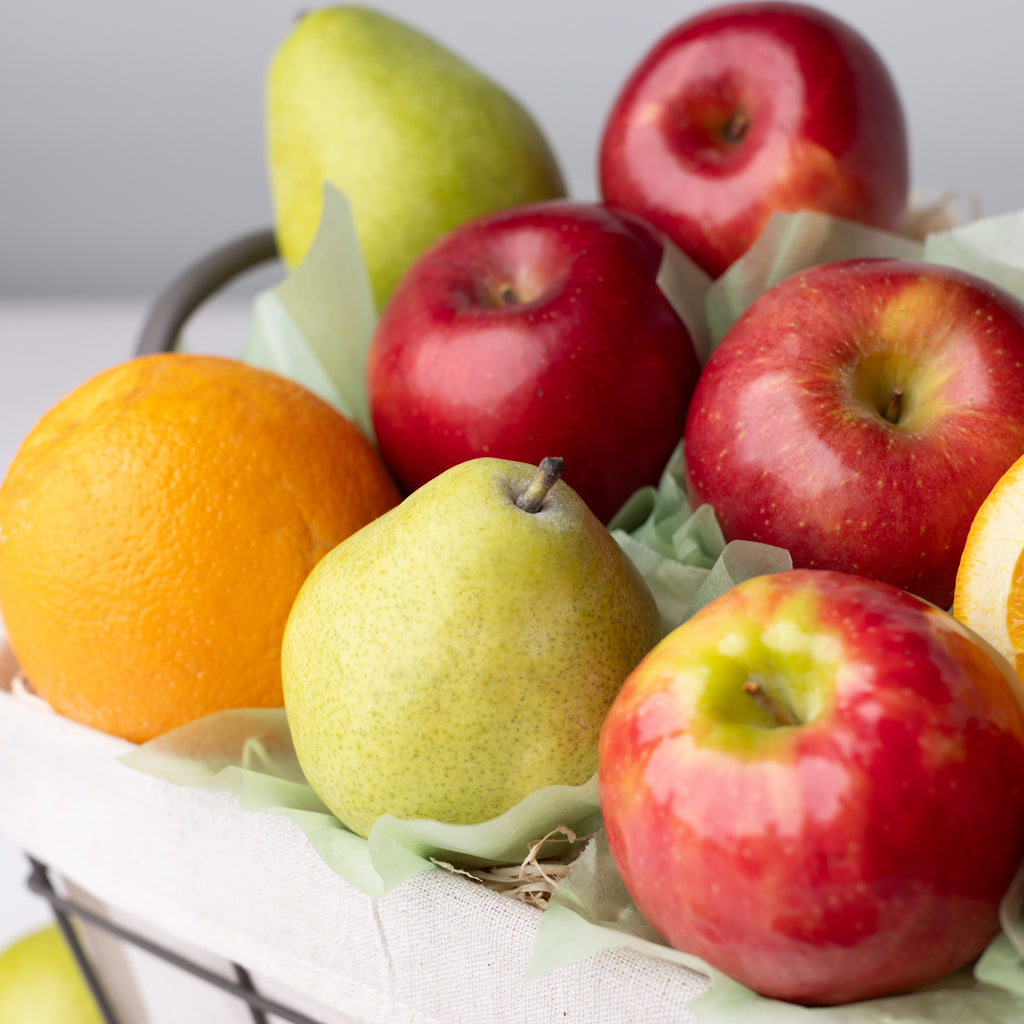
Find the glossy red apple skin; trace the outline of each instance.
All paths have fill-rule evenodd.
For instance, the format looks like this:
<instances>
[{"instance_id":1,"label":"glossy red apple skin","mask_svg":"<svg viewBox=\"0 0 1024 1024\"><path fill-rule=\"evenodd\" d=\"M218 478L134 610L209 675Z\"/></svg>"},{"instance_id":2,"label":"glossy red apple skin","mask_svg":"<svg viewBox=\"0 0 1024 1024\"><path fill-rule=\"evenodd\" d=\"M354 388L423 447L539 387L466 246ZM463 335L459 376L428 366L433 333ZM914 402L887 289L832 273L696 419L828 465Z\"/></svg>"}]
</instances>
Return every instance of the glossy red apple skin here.
<instances>
[{"instance_id":1,"label":"glossy red apple skin","mask_svg":"<svg viewBox=\"0 0 1024 1024\"><path fill-rule=\"evenodd\" d=\"M482 455L535 463L548 454L565 459L565 478L602 521L608 522L637 487L655 483L682 435L686 410L700 368L689 333L656 283L664 248L661 236L637 219L594 204L564 200L520 206L468 222L444 237L413 264L384 308L368 352L366 380L373 424L381 454L409 492L453 465Z\"/></svg>"},{"instance_id":2,"label":"glossy red apple skin","mask_svg":"<svg viewBox=\"0 0 1024 1024\"><path fill-rule=\"evenodd\" d=\"M727 538L760 541L789 549L796 567L827 568L864 575L903 587L946 609L951 605L958 563L974 514L999 477L1024 451L1024 304L984 280L949 268L914 261L870 260L821 265L782 281L756 300L725 335L705 366L689 409L684 441L688 493L693 504L711 503ZM883 414L896 387L904 390L898 421L891 424Z\"/></svg>"},{"instance_id":3,"label":"glossy red apple skin","mask_svg":"<svg viewBox=\"0 0 1024 1024\"><path fill-rule=\"evenodd\" d=\"M795 570L740 583L664 639L627 678L602 728L599 756L599 794L608 843L623 880L641 913L672 946L691 953L765 996L809 1004L844 1003L917 988L973 960L999 932L998 905L1024 856L1024 720L1019 683L1009 668L948 614L884 583L821 570ZM796 713L799 725L781 727L740 691L751 675Z\"/></svg>"},{"instance_id":4,"label":"glossy red apple skin","mask_svg":"<svg viewBox=\"0 0 1024 1024\"><path fill-rule=\"evenodd\" d=\"M599 151L599 180L605 202L643 216L716 278L749 247L774 211L810 209L892 230L902 221L908 194L909 158L904 114L893 79L876 51L859 33L827 13L798 4L750 3L713 8L673 28L652 47L628 78L608 113Z\"/></svg>"}]
</instances>

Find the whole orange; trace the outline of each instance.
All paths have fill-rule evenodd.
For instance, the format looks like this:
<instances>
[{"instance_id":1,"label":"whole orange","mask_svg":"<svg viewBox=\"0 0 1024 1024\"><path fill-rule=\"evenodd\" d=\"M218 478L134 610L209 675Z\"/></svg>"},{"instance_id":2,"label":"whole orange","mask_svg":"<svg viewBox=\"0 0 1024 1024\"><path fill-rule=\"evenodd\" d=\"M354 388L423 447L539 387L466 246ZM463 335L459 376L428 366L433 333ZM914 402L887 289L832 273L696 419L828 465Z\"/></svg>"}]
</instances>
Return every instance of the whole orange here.
<instances>
[{"instance_id":1,"label":"whole orange","mask_svg":"<svg viewBox=\"0 0 1024 1024\"><path fill-rule=\"evenodd\" d=\"M400 494L372 445L352 423L312 392L277 374L219 356L164 354L134 359L98 374L60 401L36 424L17 452L0 490L0 610L12 649L33 686L58 712L137 743L219 709L281 706L280 646L286 618L299 587L320 558L354 531L398 503Z\"/></svg>"}]
</instances>

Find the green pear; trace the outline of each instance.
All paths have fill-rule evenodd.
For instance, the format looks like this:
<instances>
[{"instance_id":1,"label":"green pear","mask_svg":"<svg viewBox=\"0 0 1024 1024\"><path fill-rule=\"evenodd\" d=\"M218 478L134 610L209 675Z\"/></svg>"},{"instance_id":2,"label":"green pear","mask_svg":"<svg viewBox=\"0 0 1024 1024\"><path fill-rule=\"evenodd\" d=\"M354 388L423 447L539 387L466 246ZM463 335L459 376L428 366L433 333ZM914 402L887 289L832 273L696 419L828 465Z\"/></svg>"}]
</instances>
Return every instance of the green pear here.
<instances>
[{"instance_id":1,"label":"green pear","mask_svg":"<svg viewBox=\"0 0 1024 1024\"><path fill-rule=\"evenodd\" d=\"M56 925L50 925L29 934L9 946L0 956L0 1023L5 1024L102 1024L102 1017L62 933Z\"/></svg>"},{"instance_id":2,"label":"green pear","mask_svg":"<svg viewBox=\"0 0 1024 1024\"><path fill-rule=\"evenodd\" d=\"M581 785L596 772L599 731L608 709L626 676L662 635L659 612L647 585L604 526L570 487L560 480L560 460L544 460L540 467L483 457L457 465L421 487L396 508L354 534L321 560L300 590L286 626L282 655L285 706L297 756L308 782L342 823L365 837L380 814L466 825L494 818L543 785Z\"/></svg>"},{"instance_id":3,"label":"green pear","mask_svg":"<svg viewBox=\"0 0 1024 1024\"><path fill-rule=\"evenodd\" d=\"M328 7L302 15L271 60L266 87L267 156L278 248L286 264L293 266L304 256L319 224L325 180L348 195L377 303L381 305L411 261L433 241L459 223L492 210L564 195L565 187L555 157L535 120L513 97L463 60L417 30L379 12L356 6Z\"/></svg>"}]
</instances>

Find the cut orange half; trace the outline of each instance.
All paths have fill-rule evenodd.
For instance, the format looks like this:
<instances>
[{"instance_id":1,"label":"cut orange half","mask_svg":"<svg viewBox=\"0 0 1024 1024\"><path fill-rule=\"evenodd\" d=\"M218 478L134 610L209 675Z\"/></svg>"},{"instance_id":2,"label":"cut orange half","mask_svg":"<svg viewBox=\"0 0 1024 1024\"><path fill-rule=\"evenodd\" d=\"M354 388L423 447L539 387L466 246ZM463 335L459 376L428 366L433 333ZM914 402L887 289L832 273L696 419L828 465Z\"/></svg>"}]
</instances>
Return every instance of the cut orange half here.
<instances>
[{"instance_id":1,"label":"cut orange half","mask_svg":"<svg viewBox=\"0 0 1024 1024\"><path fill-rule=\"evenodd\" d=\"M979 509L973 521L961 558L956 581L952 614L986 640L1013 664L1019 676L1024 680L1024 456L1015 462L998 481Z\"/></svg>"}]
</instances>

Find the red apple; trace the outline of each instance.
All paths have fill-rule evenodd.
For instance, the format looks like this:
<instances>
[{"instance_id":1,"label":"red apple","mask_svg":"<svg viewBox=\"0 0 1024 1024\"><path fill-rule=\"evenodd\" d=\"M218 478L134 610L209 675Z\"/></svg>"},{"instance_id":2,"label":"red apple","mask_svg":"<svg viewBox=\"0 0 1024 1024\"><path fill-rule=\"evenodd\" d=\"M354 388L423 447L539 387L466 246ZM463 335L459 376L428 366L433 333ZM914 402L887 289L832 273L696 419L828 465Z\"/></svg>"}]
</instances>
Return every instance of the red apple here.
<instances>
[{"instance_id":1,"label":"red apple","mask_svg":"<svg viewBox=\"0 0 1024 1024\"><path fill-rule=\"evenodd\" d=\"M602 195L609 204L637 213L661 230L714 278L750 247L773 211L815 210L888 229L900 225L908 195L908 147L903 111L893 80L874 48L851 27L822 11L794 3L742 3L711 9L673 28L647 53L626 82L609 112L600 146L599 173Z\"/></svg>"},{"instance_id":2,"label":"red apple","mask_svg":"<svg viewBox=\"0 0 1024 1024\"><path fill-rule=\"evenodd\" d=\"M757 299L725 335L705 366L691 403L685 433L687 488L693 504L711 503L727 538L755 540L789 549L796 567L828 568L865 575L904 587L946 609L950 606L961 552L976 510L1004 471L1024 452L1024 305L988 282L954 269L914 261L864 260L822 265L784 280Z\"/></svg>"},{"instance_id":3,"label":"red apple","mask_svg":"<svg viewBox=\"0 0 1024 1024\"><path fill-rule=\"evenodd\" d=\"M483 455L533 463L552 453L565 459L565 478L601 520L607 523L636 488L656 482L682 434L686 410L699 369L690 334L656 283L663 254L663 238L638 219L587 202L553 201L522 206L471 220L445 236L414 263L384 307L367 356L367 385L373 425L382 456L405 488L411 491L455 464Z\"/></svg>"},{"instance_id":4,"label":"red apple","mask_svg":"<svg viewBox=\"0 0 1024 1024\"><path fill-rule=\"evenodd\" d=\"M820 570L797 570L751 579L726 592L666 637L627 678L603 725L599 750L599 796L610 852L638 909L670 945L694 955L765 996L809 1004L842 1003L910 990L942 977L978 956L999 931L998 906L1024 856L1024 697L1012 668L950 615L896 588L860 577Z\"/></svg>"}]
</instances>

